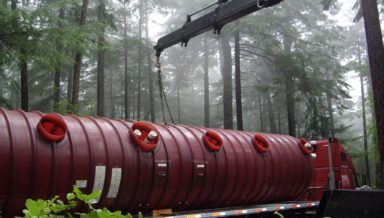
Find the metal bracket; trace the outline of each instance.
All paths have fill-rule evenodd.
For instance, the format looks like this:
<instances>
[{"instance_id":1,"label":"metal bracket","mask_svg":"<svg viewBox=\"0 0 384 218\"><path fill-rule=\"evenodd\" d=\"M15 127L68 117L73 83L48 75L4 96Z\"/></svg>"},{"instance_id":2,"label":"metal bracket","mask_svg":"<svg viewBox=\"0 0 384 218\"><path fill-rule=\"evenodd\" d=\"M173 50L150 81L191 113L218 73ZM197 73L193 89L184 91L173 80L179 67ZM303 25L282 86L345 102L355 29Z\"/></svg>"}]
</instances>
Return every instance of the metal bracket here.
<instances>
[{"instance_id":1,"label":"metal bracket","mask_svg":"<svg viewBox=\"0 0 384 218\"><path fill-rule=\"evenodd\" d=\"M165 161L156 160L155 163L156 172L158 176L165 177L168 175L168 168L169 162L164 160Z\"/></svg>"}]
</instances>

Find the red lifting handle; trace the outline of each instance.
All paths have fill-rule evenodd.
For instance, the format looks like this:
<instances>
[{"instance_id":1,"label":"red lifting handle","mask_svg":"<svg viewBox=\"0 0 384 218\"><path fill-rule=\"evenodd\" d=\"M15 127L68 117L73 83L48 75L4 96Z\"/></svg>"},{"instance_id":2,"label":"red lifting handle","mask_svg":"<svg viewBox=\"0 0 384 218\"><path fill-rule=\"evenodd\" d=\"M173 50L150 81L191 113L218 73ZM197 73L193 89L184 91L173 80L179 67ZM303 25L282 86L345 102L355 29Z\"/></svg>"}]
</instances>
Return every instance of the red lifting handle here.
<instances>
[{"instance_id":1,"label":"red lifting handle","mask_svg":"<svg viewBox=\"0 0 384 218\"><path fill-rule=\"evenodd\" d=\"M300 138L299 143L298 141L298 145L300 149L305 155L309 155L313 152L313 148L305 138Z\"/></svg>"},{"instance_id":2,"label":"red lifting handle","mask_svg":"<svg viewBox=\"0 0 384 218\"><path fill-rule=\"evenodd\" d=\"M144 152L149 152L153 151L156 147L159 140L159 134L158 132L153 126L146 122L140 121L136 122L135 122L129 130L130 137L131 137L135 144L139 146L141 150L146 151Z\"/></svg>"},{"instance_id":3,"label":"red lifting handle","mask_svg":"<svg viewBox=\"0 0 384 218\"><path fill-rule=\"evenodd\" d=\"M58 115L54 114L45 114L40 120L37 126L37 129L40 134L45 140L53 142L59 142L64 139L66 132L67 134L67 126L63 118Z\"/></svg>"},{"instance_id":4,"label":"red lifting handle","mask_svg":"<svg viewBox=\"0 0 384 218\"><path fill-rule=\"evenodd\" d=\"M223 145L223 141L220 135L217 133L211 130L208 130L203 136L203 140L205 144L210 151L216 152L220 150Z\"/></svg>"},{"instance_id":5,"label":"red lifting handle","mask_svg":"<svg viewBox=\"0 0 384 218\"><path fill-rule=\"evenodd\" d=\"M266 153L268 151L269 147L269 143L268 141L264 136L259 134L255 134L251 141L255 148L259 153Z\"/></svg>"}]
</instances>

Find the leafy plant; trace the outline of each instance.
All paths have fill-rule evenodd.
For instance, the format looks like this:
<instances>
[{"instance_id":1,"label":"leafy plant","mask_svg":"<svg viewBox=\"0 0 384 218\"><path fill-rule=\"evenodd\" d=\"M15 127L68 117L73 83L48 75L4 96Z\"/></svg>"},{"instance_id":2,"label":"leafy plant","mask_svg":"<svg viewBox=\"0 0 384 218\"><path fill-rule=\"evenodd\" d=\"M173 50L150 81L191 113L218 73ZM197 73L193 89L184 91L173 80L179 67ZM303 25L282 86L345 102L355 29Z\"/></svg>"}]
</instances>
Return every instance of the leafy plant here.
<instances>
[{"instance_id":1,"label":"leafy plant","mask_svg":"<svg viewBox=\"0 0 384 218\"><path fill-rule=\"evenodd\" d=\"M277 211L275 211L274 214L275 215L279 217L280 218L285 218L282 214Z\"/></svg>"},{"instance_id":2,"label":"leafy plant","mask_svg":"<svg viewBox=\"0 0 384 218\"><path fill-rule=\"evenodd\" d=\"M36 200L28 199L25 204L26 208L22 211L25 215L24 218L48 218L52 217L59 218L69 217L92 218L132 218L132 214L128 213L124 215L121 211L112 212L105 208L101 209L97 209L92 206L96 203L100 197L101 193L100 191L93 192L90 194L86 194L82 193L78 187L74 186L73 192L66 194L66 202L64 202L57 196L49 200L44 200L40 199ZM88 212L76 212L76 208L79 203L85 203L88 207ZM142 218L143 216L140 212L137 217Z\"/></svg>"}]
</instances>

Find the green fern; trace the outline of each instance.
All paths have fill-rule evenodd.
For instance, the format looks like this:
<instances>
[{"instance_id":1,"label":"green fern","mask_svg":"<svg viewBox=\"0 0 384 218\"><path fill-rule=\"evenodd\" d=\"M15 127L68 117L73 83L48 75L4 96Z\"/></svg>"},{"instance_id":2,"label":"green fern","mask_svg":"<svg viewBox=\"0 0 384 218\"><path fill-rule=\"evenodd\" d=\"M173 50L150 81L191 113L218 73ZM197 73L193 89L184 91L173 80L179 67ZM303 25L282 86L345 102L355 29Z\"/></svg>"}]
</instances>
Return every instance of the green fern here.
<instances>
[{"instance_id":1,"label":"green fern","mask_svg":"<svg viewBox=\"0 0 384 218\"><path fill-rule=\"evenodd\" d=\"M95 191L90 194L86 194L82 193L78 187L74 186L73 192L66 194L66 202L64 202L57 196L49 200L44 200L40 199L36 200L28 199L25 204L26 209L23 210L24 216L26 218L62 218L69 217L92 218L134 218L130 213L124 214L120 211L116 211L112 212L105 208L101 209L97 209L92 206L97 203L100 197L101 193L100 191ZM79 202L85 203L88 207L89 211L90 212L84 213L72 212L77 206ZM143 217L142 213L138 213L139 218ZM1 212L0 217L1 218Z\"/></svg>"}]
</instances>

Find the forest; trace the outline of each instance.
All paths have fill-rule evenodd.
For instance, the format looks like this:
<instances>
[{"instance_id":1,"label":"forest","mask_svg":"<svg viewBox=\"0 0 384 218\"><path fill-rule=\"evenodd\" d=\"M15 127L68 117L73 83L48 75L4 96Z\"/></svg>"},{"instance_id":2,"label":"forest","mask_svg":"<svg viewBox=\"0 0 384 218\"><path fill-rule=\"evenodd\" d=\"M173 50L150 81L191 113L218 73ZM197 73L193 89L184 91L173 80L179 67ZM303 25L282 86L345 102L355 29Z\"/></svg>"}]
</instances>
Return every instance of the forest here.
<instances>
[{"instance_id":1,"label":"forest","mask_svg":"<svg viewBox=\"0 0 384 218\"><path fill-rule=\"evenodd\" d=\"M347 1L317 0L286 0L276 6L258 11L225 26L219 35L210 31L190 40L187 47L175 46L164 51L156 64L154 45L158 38L184 25L187 15L211 3L207 0L172 1L168 0L96 0L2 0L0 6L0 107L12 109L18 108L28 111L57 112L63 114L87 115L123 119L147 120L155 122L188 124L200 126L284 134L315 140L337 137L345 146L353 158L359 174L360 184L369 184L374 187L382 187L379 141L374 112L375 108L362 6L358 0L348 10L350 23L346 24L337 20L342 16L341 9ZM377 3L380 15L384 15L383 2ZM369 164L364 163L367 155Z\"/></svg>"}]
</instances>

